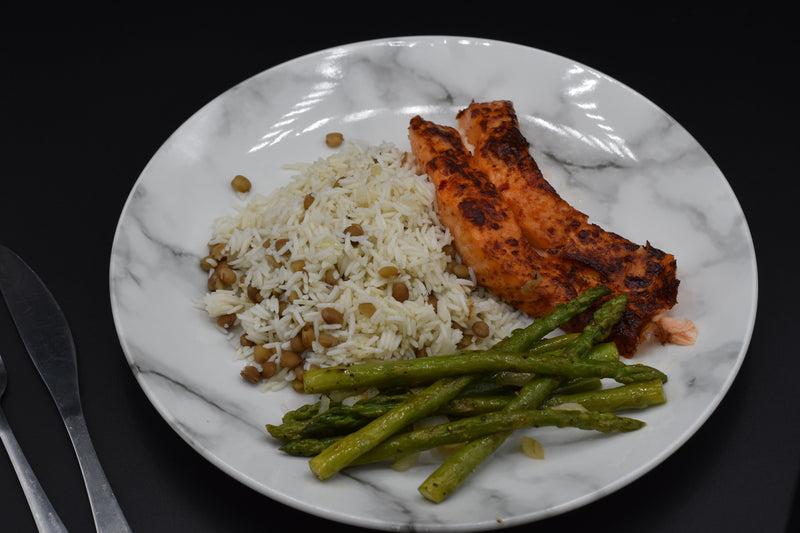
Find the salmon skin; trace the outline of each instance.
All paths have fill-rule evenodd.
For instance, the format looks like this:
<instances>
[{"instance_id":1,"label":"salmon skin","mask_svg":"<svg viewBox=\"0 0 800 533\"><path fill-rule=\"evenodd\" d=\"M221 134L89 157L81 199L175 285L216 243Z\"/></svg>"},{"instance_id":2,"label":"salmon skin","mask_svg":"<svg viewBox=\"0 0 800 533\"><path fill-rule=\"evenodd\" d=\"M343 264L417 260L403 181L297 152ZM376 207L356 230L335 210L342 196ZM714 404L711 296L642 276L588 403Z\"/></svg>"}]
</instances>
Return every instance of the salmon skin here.
<instances>
[{"instance_id":1,"label":"salmon skin","mask_svg":"<svg viewBox=\"0 0 800 533\"><path fill-rule=\"evenodd\" d=\"M482 186L473 192L472 202L487 196L504 214L502 221L496 222L519 241L516 247L518 262L533 261L540 280L533 291L529 282L524 292L519 290L520 279L505 284L503 293L497 292L489 285L483 285L498 296L535 317L542 316L556 304L566 302L569 296L597 284L609 285L613 293L628 293L628 304L622 318L610 335L622 354L629 357L634 354L649 324L659 315L676 304L678 284L675 257L646 243L640 245L590 222L589 217L566 202L543 176L521 131L513 105L509 100L471 104L457 114L456 119L473 152L466 149L458 130L429 123L418 117L412 119L409 134L412 150L422 168L437 187L437 202L440 210L449 210L449 215L441 220L452 231L456 249L475 247L483 235L474 232L463 212L459 212L457 199L438 184L454 180L460 169L468 169L469 176L480 176ZM460 143L462 148L452 154L447 169L434 162L430 136L424 131L435 131L433 127L446 129L452 144ZM461 259L475 270L474 261L482 271L498 272L506 258L500 255L476 257L468 253ZM589 322L594 309L590 309L563 327L564 331L579 331ZM517 265L515 272L524 270L523 265ZM565 283L573 290L563 288Z\"/></svg>"}]
</instances>

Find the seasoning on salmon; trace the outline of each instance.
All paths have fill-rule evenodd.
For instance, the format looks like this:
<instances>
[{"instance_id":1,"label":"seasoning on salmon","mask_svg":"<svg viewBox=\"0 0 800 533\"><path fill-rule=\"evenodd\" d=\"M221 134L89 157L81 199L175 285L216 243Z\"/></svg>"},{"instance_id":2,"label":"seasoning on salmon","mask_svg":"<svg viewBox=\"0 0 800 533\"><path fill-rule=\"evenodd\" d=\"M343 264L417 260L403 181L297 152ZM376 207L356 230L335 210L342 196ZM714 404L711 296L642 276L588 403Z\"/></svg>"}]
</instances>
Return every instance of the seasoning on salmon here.
<instances>
[{"instance_id":1,"label":"seasoning on salmon","mask_svg":"<svg viewBox=\"0 0 800 533\"><path fill-rule=\"evenodd\" d=\"M566 282L576 291L598 284L606 284L616 293L628 293L628 305L623 317L610 336L617 344L622 354L628 356L634 353L648 326L655 317L674 306L677 300L678 282L675 257L648 244L640 245L588 221L589 217L566 202L543 176L530 151L529 143L521 132L513 104L509 101L500 101L473 104L458 113L456 117L469 145L473 147L471 155L465 148L451 164L469 168L471 172L490 182L492 186L484 185L479 194L498 197L505 210L503 224L520 233L525 244L520 245L541 264L546 264L549 269L541 270L543 277L557 272L559 286ZM552 284L541 284L536 289L536 298L554 303L564 302L569 291L549 293ZM591 318L593 309L579 316L562 329L579 332ZM412 150L416 155L425 151L426 137L418 137L416 149L412 140ZM464 224L457 219L465 215L455 212L447 221L441 220L446 226ZM453 200L436 190L439 204L447 207ZM534 316L540 316L546 311L530 310L519 307ZM483 261L495 261L494 270L499 268L499 258L486 257ZM463 142L456 129L451 129L450 135ZM457 247L461 237L453 230ZM471 266L471 257L463 257L464 262ZM421 121L418 117L412 120L412 127ZM522 299L504 295L509 301ZM491 271L489 265L482 265L483 269ZM479 239L481 235L473 235L473 240Z\"/></svg>"},{"instance_id":2,"label":"seasoning on salmon","mask_svg":"<svg viewBox=\"0 0 800 533\"><path fill-rule=\"evenodd\" d=\"M558 303L575 297L582 284L576 284L562 263L547 255L541 255L528 243L505 201L484 174L477 169L457 130L427 121L418 116L412 119L409 128L409 138L412 150L421 171L426 173L436 188L437 209L440 220L452 233L455 246L463 262L471 267L479 284L516 307L536 317L548 312Z\"/></svg>"}]
</instances>

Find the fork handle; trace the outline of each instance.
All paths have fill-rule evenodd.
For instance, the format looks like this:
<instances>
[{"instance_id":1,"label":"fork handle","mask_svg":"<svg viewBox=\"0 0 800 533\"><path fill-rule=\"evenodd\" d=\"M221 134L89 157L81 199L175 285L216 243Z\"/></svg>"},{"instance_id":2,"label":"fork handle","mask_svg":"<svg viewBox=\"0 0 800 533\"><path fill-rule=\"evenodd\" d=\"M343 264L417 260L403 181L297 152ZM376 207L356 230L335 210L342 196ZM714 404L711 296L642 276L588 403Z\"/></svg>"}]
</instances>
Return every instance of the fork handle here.
<instances>
[{"instance_id":1,"label":"fork handle","mask_svg":"<svg viewBox=\"0 0 800 533\"><path fill-rule=\"evenodd\" d=\"M2 410L0 410L0 437L7 451L20 482L39 532L44 533L66 533L67 529L56 512L40 484L12 431L8 422Z\"/></svg>"},{"instance_id":2,"label":"fork handle","mask_svg":"<svg viewBox=\"0 0 800 533\"><path fill-rule=\"evenodd\" d=\"M89 435L88 429L82 412L79 412L64 416L64 421L78 459L87 491L96 527L98 533L125 533L131 531L97 456Z\"/></svg>"}]
</instances>

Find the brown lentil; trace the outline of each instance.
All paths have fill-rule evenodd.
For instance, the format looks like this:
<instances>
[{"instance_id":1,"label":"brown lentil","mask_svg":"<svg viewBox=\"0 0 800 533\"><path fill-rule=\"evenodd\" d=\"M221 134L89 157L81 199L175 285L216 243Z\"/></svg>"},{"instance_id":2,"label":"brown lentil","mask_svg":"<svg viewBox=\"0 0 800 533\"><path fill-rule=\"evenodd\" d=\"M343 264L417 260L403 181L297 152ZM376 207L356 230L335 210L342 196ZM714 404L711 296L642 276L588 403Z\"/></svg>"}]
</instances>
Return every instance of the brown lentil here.
<instances>
[{"instance_id":1,"label":"brown lentil","mask_svg":"<svg viewBox=\"0 0 800 533\"><path fill-rule=\"evenodd\" d=\"M253 358L257 363L264 364L276 353L276 349L271 347L266 347L263 345L255 345L253 352Z\"/></svg>"},{"instance_id":2,"label":"brown lentil","mask_svg":"<svg viewBox=\"0 0 800 533\"><path fill-rule=\"evenodd\" d=\"M327 307L321 310L321 316L324 321L328 324L341 324L344 322L344 318L343 313L332 307Z\"/></svg>"},{"instance_id":3,"label":"brown lentil","mask_svg":"<svg viewBox=\"0 0 800 533\"><path fill-rule=\"evenodd\" d=\"M358 310L367 317L371 317L376 311L376 307L372 303L368 302L364 302L359 304L358 305Z\"/></svg>"},{"instance_id":4,"label":"brown lentil","mask_svg":"<svg viewBox=\"0 0 800 533\"><path fill-rule=\"evenodd\" d=\"M263 301L263 298L261 294L259 289L251 285L247 287L247 291L246 292L248 297L251 301L255 303L259 303Z\"/></svg>"},{"instance_id":5,"label":"brown lentil","mask_svg":"<svg viewBox=\"0 0 800 533\"><path fill-rule=\"evenodd\" d=\"M242 346L251 347L255 346L256 344L255 342L251 340L247 337L246 333L245 333L240 336L240 343Z\"/></svg>"},{"instance_id":6,"label":"brown lentil","mask_svg":"<svg viewBox=\"0 0 800 533\"><path fill-rule=\"evenodd\" d=\"M285 350L281 354L279 360L281 366L285 368L294 368L302 363L302 358L297 352Z\"/></svg>"},{"instance_id":7,"label":"brown lentil","mask_svg":"<svg viewBox=\"0 0 800 533\"><path fill-rule=\"evenodd\" d=\"M262 368L261 373L262 377L268 379L274 376L277 370L277 366L275 362L266 362L262 364Z\"/></svg>"},{"instance_id":8,"label":"brown lentil","mask_svg":"<svg viewBox=\"0 0 800 533\"><path fill-rule=\"evenodd\" d=\"M314 196L311 192L304 197L304 201L303 205L306 210L313 204L314 200Z\"/></svg>"},{"instance_id":9,"label":"brown lentil","mask_svg":"<svg viewBox=\"0 0 800 533\"><path fill-rule=\"evenodd\" d=\"M471 329L474 334L479 337L484 338L488 337L490 333L490 329L488 324L484 321L477 321L473 323Z\"/></svg>"},{"instance_id":10,"label":"brown lentil","mask_svg":"<svg viewBox=\"0 0 800 533\"><path fill-rule=\"evenodd\" d=\"M393 298L401 303L409 299L409 290L408 286L404 283L396 283L392 285L391 293Z\"/></svg>"},{"instance_id":11,"label":"brown lentil","mask_svg":"<svg viewBox=\"0 0 800 533\"><path fill-rule=\"evenodd\" d=\"M237 318L237 316L234 312L230 314L226 314L222 315L217 318L217 325L225 329L228 329L234 325Z\"/></svg>"},{"instance_id":12,"label":"brown lentil","mask_svg":"<svg viewBox=\"0 0 800 533\"><path fill-rule=\"evenodd\" d=\"M217 275L219 279L223 283L227 285L231 285L237 281L237 276L235 272L226 263L222 262L217 266L216 271Z\"/></svg>"},{"instance_id":13,"label":"brown lentil","mask_svg":"<svg viewBox=\"0 0 800 533\"><path fill-rule=\"evenodd\" d=\"M275 248L276 252L280 252L289 242L289 238L282 238L275 241ZM290 251L288 249L281 253L284 255Z\"/></svg>"},{"instance_id":14,"label":"brown lentil","mask_svg":"<svg viewBox=\"0 0 800 533\"><path fill-rule=\"evenodd\" d=\"M302 328L301 333L301 337L303 346L307 349L312 347L313 342L315 339L315 335L313 326L307 325Z\"/></svg>"},{"instance_id":15,"label":"brown lentil","mask_svg":"<svg viewBox=\"0 0 800 533\"><path fill-rule=\"evenodd\" d=\"M252 383L258 383L262 377L260 372L258 368L251 365L249 365L244 367L240 374L244 379Z\"/></svg>"},{"instance_id":16,"label":"brown lentil","mask_svg":"<svg viewBox=\"0 0 800 533\"><path fill-rule=\"evenodd\" d=\"M470 276L469 268L466 265L459 263L453 265L452 270L455 275L460 278L464 279L468 279Z\"/></svg>"},{"instance_id":17,"label":"brown lentil","mask_svg":"<svg viewBox=\"0 0 800 533\"><path fill-rule=\"evenodd\" d=\"M392 265L388 265L383 267L378 270L378 274L382 277L386 278L390 278L395 276L399 274L398 268Z\"/></svg>"},{"instance_id":18,"label":"brown lentil","mask_svg":"<svg viewBox=\"0 0 800 533\"><path fill-rule=\"evenodd\" d=\"M209 291L215 291L223 288L224 284L220 280L215 270L209 277L207 281L207 286Z\"/></svg>"},{"instance_id":19,"label":"brown lentil","mask_svg":"<svg viewBox=\"0 0 800 533\"><path fill-rule=\"evenodd\" d=\"M363 228L358 224L353 224L344 229L344 233L350 237L354 237L363 236L364 234ZM356 241L352 241L351 239L351 243L354 247L360 244Z\"/></svg>"},{"instance_id":20,"label":"brown lentil","mask_svg":"<svg viewBox=\"0 0 800 533\"><path fill-rule=\"evenodd\" d=\"M220 260L224 256L224 252L227 245L223 242L224 243L209 244L209 255L216 260Z\"/></svg>"},{"instance_id":21,"label":"brown lentil","mask_svg":"<svg viewBox=\"0 0 800 533\"><path fill-rule=\"evenodd\" d=\"M293 351L300 352L304 351L305 349L302 338L302 333L299 333L293 337L290 341L290 347Z\"/></svg>"},{"instance_id":22,"label":"brown lentil","mask_svg":"<svg viewBox=\"0 0 800 533\"><path fill-rule=\"evenodd\" d=\"M248 192L251 188L251 183L249 179L242 175L236 175L232 180L231 184L234 190L238 192Z\"/></svg>"},{"instance_id":23,"label":"brown lentil","mask_svg":"<svg viewBox=\"0 0 800 533\"><path fill-rule=\"evenodd\" d=\"M345 229L345 233L355 236L360 236L364 234L363 229L359 224L352 224Z\"/></svg>"},{"instance_id":24,"label":"brown lentil","mask_svg":"<svg viewBox=\"0 0 800 533\"><path fill-rule=\"evenodd\" d=\"M339 343L338 339L332 335L324 333L319 335L318 340L319 344L326 348L334 347Z\"/></svg>"},{"instance_id":25,"label":"brown lentil","mask_svg":"<svg viewBox=\"0 0 800 533\"><path fill-rule=\"evenodd\" d=\"M340 146L343 142L344 138L343 134L337 132L333 132L326 135L326 142L327 146L332 147L336 147Z\"/></svg>"},{"instance_id":26,"label":"brown lentil","mask_svg":"<svg viewBox=\"0 0 800 533\"><path fill-rule=\"evenodd\" d=\"M290 262L290 268L292 272L298 272L304 270L306 264L305 260L295 260Z\"/></svg>"},{"instance_id":27,"label":"brown lentil","mask_svg":"<svg viewBox=\"0 0 800 533\"><path fill-rule=\"evenodd\" d=\"M334 285L338 283L338 272L335 267L331 267L325 271L324 278L325 282L330 285Z\"/></svg>"},{"instance_id":28,"label":"brown lentil","mask_svg":"<svg viewBox=\"0 0 800 533\"><path fill-rule=\"evenodd\" d=\"M296 379L292 381L292 387L294 391L299 393L303 393L305 392L304 388L304 384L302 380L300 379Z\"/></svg>"},{"instance_id":29,"label":"brown lentil","mask_svg":"<svg viewBox=\"0 0 800 533\"><path fill-rule=\"evenodd\" d=\"M203 271L210 271L216 267L217 262L214 258L209 255L200 260L200 265Z\"/></svg>"},{"instance_id":30,"label":"brown lentil","mask_svg":"<svg viewBox=\"0 0 800 533\"><path fill-rule=\"evenodd\" d=\"M468 346L472 343L473 337L472 335L465 334L462 338L457 344L458 348L463 348Z\"/></svg>"}]
</instances>

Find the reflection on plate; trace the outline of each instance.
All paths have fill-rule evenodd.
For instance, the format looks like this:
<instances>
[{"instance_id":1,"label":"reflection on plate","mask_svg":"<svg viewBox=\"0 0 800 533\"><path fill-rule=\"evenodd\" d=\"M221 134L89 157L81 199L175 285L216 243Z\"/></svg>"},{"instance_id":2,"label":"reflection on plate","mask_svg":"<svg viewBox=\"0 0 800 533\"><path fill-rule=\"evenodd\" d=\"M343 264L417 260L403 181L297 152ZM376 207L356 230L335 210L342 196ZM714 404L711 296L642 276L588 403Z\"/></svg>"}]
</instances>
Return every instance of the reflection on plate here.
<instances>
[{"instance_id":1,"label":"reflection on plate","mask_svg":"<svg viewBox=\"0 0 800 533\"><path fill-rule=\"evenodd\" d=\"M755 254L744 215L725 179L703 148L673 119L642 96L605 75L566 58L522 46L476 38L432 36L379 40L328 49L276 66L230 89L197 112L168 139L143 171L124 208L114 241L110 269L112 307L122 347L144 392L168 423L204 457L241 482L277 501L332 520L370 528L454 531L483 530L533 521L587 504L635 480L667 458L705 422L727 391L744 358L754 321L757 295ZM530 461L516 451L520 440L511 439L455 494L439 506L423 500L416 488L433 468L422 463L402 473L381 466L351 469L323 483L314 479L304 459L285 456L266 435L264 424L276 422L285 410L308 400L289 390L266 394L242 381L230 344L193 305L204 292L205 275L198 267L215 217L231 214L236 200L228 183L234 174L246 174L260 193L271 190L292 177L281 165L327 156L324 135L333 130L375 144L385 140L407 149L407 123L414 114L452 125L456 112L474 100L513 100L524 132L543 171L563 197L605 228L676 254L681 288L673 316L693 319L700 334L695 347L649 345L636 358L668 373L667 404L636 415L648 425L635 433L602 436L566 429L535 431L548 453L545 461Z\"/></svg>"}]
</instances>

